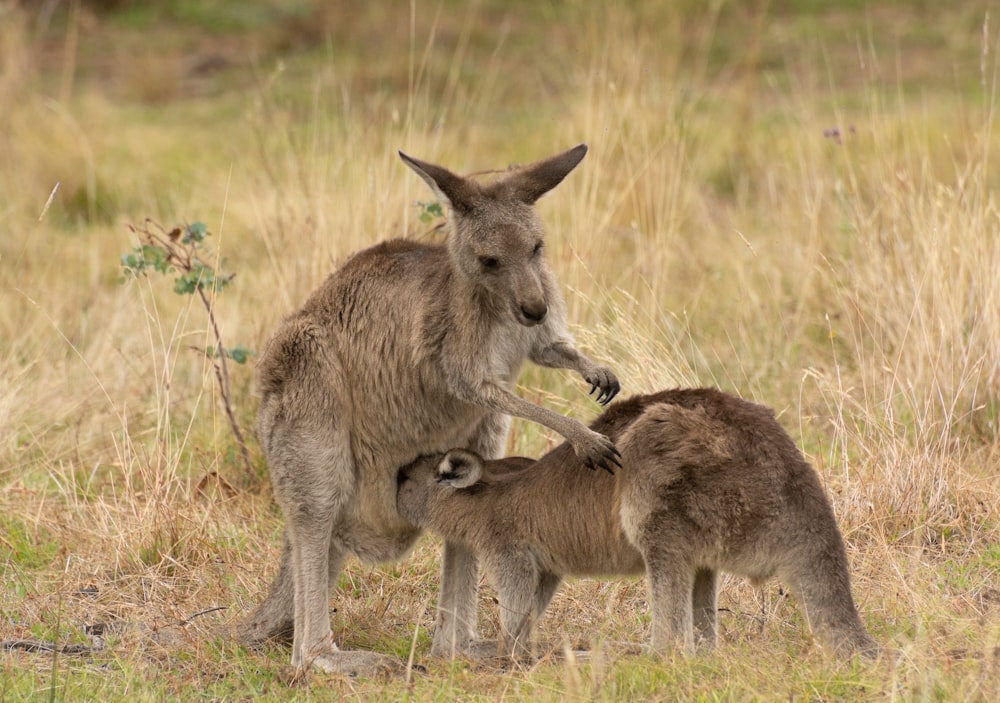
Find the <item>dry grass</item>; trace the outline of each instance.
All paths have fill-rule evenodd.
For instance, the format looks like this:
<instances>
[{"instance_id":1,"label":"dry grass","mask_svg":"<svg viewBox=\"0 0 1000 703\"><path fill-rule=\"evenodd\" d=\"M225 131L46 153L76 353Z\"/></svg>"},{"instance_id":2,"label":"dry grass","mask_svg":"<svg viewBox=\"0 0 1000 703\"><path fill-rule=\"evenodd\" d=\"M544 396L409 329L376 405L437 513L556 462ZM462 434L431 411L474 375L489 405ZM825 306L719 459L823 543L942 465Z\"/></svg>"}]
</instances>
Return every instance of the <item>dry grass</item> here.
<instances>
[{"instance_id":1,"label":"dry grass","mask_svg":"<svg viewBox=\"0 0 1000 703\"><path fill-rule=\"evenodd\" d=\"M0 2L0 554L3 558L0 637L88 643L84 625L106 624L106 650L88 657L3 653L0 698L120 699L379 696L416 699L877 699L994 700L1000 697L1000 441L1000 213L997 206L996 29L977 2L925 11L904 5L831 12L780 2L753 12L733 5L639 2L615 12L590 3L515 6L486 1L469 7L415 3L411 17L374 2L363 11L295 3L306 15L266 15L266 24L217 33L166 16L155 35L133 15L57 14L47 22ZM426 660L436 583L437 544L427 539L407 562L381 567L350 565L331 604L342 643L410 656L429 667L410 684L324 678L289 687L284 648L252 653L211 636L261 598L276 562L281 527L255 447L256 478L241 469L206 359L190 350L209 339L202 310L154 278L119 284L118 256L132 246L125 224L150 216L165 223L204 220L236 280L216 301L226 340L259 348L269 331L348 253L391 235L428 236L413 204L431 197L394 156L396 148L470 172L546 155L583 140L592 146L586 161L540 208L581 343L616 368L629 393L673 385L714 384L774 407L821 473L848 541L857 598L874 635L897 652L879 665L832 665L814 649L794 604L772 584L760 592L735 579L724 587L721 650L714 656L660 660L629 654L646 636L645 593L639 581L574 581L557 596L539 634L556 651L530 670L501 671ZM574 379L530 367L521 378L524 395L585 419L597 412ZM537 455L555 440L538 428L518 422L510 451ZM238 368L232 378L241 423L252 424L251 368ZM100 48L146 46L131 64L111 70ZM583 663L557 656L566 644L586 644L593 654ZM495 613L485 588L482 630L495 630Z\"/></svg>"}]
</instances>

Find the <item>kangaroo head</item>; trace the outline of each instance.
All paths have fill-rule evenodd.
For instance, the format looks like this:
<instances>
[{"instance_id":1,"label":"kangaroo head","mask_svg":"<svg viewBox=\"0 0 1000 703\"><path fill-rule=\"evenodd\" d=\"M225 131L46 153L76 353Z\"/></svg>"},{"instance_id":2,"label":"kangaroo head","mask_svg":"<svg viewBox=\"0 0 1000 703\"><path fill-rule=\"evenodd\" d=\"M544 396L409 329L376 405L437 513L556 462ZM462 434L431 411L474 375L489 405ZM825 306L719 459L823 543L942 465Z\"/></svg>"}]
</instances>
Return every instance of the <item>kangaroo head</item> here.
<instances>
[{"instance_id":1,"label":"kangaroo head","mask_svg":"<svg viewBox=\"0 0 1000 703\"><path fill-rule=\"evenodd\" d=\"M494 183L486 184L457 175L442 167L420 161L400 152L402 160L424 180L451 211L448 247L457 274L465 281L488 294L503 309L509 310L520 324L530 326L542 323L547 315L552 276L543 257L544 229L532 206L540 197L560 183L587 153L587 146L581 144L571 150L520 169Z\"/></svg>"},{"instance_id":2,"label":"kangaroo head","mask_svg":"<svg viewBox=\"0 0 1000 703\"><path fill-rule=\"evenodd\" d=\"M483 460L475 453L461 449L452 449L446 453L420 457L411 463L401 468L397 475L397 510L403 518L418 526L425 526L429 518L432 496L439 491L447 491L469 487L480 480L483 470Z\"/></svg>"}]
</instances>

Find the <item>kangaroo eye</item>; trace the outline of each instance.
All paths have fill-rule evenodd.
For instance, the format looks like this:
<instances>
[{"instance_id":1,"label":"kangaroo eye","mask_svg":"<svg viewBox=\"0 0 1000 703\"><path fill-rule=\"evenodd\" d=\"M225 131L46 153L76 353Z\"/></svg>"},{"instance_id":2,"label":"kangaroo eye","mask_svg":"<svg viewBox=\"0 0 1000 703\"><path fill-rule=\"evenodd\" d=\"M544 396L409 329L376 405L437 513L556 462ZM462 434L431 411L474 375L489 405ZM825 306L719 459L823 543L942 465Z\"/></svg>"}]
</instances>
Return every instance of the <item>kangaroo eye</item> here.
<instances>
[{"instance_id":1,"label":"kangaroo eye","mask_svg":"<svg viewBox=\"0 0 1000 703\"><path fill-rule=\"evenodd\" d=\"M534 246L533 250L533 254L536 255L540 254L545 244L541 241L537 241Z\"/></svg>"},{"instance_id":2,"label":"kangaroo eye","mask_svg":"<svg viewBox=\"0 0 1000 703\"><path fill-rule=\"evenodd\" d=\"M496 270L499 266L499 261L496 257L482 256L478 258L480 263L486 270Z\"/></svg>"}]
</instances>

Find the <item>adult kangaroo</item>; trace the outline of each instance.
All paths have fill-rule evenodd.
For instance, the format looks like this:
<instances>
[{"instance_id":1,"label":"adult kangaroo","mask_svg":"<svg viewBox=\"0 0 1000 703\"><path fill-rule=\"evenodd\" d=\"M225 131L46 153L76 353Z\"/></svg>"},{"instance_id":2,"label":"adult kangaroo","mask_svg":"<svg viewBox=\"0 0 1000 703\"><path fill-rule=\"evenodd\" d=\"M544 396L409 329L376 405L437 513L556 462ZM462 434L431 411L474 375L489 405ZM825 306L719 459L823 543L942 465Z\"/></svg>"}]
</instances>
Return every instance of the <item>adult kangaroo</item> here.
<instances>
[{"instance_id":1,"label":"adult kangaroo","mask_svg":"<svg viewBox=\"0 0 1000 703\"><path fill-rule=\"evenodd\" d=\"M693 648L695 644L715 645L717 580L720 569L761 581L775 576L782 579L802 604L811 628L832 653L875 655L879 648L863 626L852 598L844 544L832 510L816 474L769 409L713 389L684 389L634 397L611 405L590 427L614 440L621 451L621 467L612 475L584 476L570 448L563 444L536 461L517 457L486 462L464 449L422 458L399 471L398 514L417 525L470 548L479 557L498 592L502 632L499 653L509 657L529 654L533 621L541 617L563 577L646 573L652 614L652 648Z\"/></svg>"},{"instance_id":2,"label":"adult kangaroo","mask_svg":"<svg viewBox=\"0 0 1000 703\"><path fill-rule=\"evenodd\" d=\"M371 652L340 650L334 642L328 609L330 589L350 553L371 564L401 558L420 532L396 511L397 468L420 455L463 446L487 458L501 455L513 415L539 423L561 434L572 444L582 465L608 469L617 462L617 450L608 438L567 417L519 398L512 391L523 361L578 371L601 403L608 403L620 389L614 373L578 352L567 329L564 306L554 275L545 261L543 227L532 206L583 159L588 147L583 145L511 173L492 183L481 183L401 153L401 159L421 177L450 209L448 237L443 245L393 239L356 254L320 286L298 311L285 318L261 353L258 364L260 402L257 429L269 466L274 493L286 521L280 568L264 601L236 629L246 643L293 634L292 665L365 676L400 666L396 659ZM461 651L475 639L477 574L475 557L461 545L448 543L443 555L443 587L433 647L437 654Z\"/></svg>"}]
</instances>

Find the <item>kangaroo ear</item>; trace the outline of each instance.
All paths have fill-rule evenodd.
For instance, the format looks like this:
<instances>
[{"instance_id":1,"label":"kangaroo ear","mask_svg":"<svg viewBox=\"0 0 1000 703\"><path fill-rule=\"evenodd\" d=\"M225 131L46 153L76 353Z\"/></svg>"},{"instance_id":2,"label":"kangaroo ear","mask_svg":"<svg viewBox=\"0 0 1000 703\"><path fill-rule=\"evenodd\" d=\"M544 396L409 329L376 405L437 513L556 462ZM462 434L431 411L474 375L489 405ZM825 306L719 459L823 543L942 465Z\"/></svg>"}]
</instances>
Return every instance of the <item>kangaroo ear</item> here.
<instances>
[{"instance_id":1,"label":"kangaroo ear","mask_svg":"<svg viewBox=\"0 0 1000 703\"><path fill-rule=\"evenodd\" d=\"M450 450L437 466L437 482L457 489L466 488L478 482L482 475L482 459L474 453L464 450Z\"/></svg>"},{"instance_id":2,"label":"kangaroo ear","mask_svg":"<svg viewBox=\"0 0 1000 703\"><path fill-rule=\"evenodd\" d=\"M543 195L556 186L582 161L588 150L587 145L581 144L560 154L538 162L522 169L497 184L498 190L531 206Z\"/></svg>"},{"instance_id":3,"label":"kangaroo ear","mask_svg":"<svg viewBox=\"0 0 1000 703\"><path fill-rule=\"evenodd\" d=\"M473 209L475 197L480 191L478 184L453 173L445 168L421 161L399 151L399 155L405 164L415 171L430 187L438 198L446 202L452 209L462 213L467 213Z\"/></svg>"}]
</instances>

